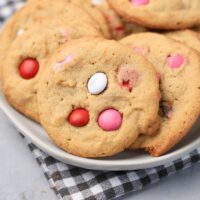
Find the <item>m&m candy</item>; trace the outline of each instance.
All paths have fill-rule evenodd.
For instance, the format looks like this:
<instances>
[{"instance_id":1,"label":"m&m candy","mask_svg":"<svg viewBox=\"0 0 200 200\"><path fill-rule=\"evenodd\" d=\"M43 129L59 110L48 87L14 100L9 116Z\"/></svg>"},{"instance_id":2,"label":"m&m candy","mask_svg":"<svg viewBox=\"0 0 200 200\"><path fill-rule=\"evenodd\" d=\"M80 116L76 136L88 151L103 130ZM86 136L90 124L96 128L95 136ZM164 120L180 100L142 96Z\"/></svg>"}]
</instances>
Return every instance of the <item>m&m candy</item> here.
<instances>
[{"instance_id":1,"label":"m&m candy","mask_svg":"<svg viewBox=\"0 0 200 200\"><path fill-rule=\"evenodd\" d=\"M90 94L96 95L101 93L106 89L108 82L107 76L103 73L99 73L101 72L97 73L96 73L89 79L88 84L88 90Z\"/></svg>"},{"instance_id":2,"label":"m&m candy","mask_svg":"<svg viewBox=\"0 0 200 200\"><path fill-rule=\"evenodd\" d=\"M78 108L78 109L73 110L70 114L68 118L68 122L73 126L78 127L82 127L88 124L89 120L89 113L86 109L82 108Z\"/></svg>"},{"instance_id":3,"label":"m&m candy","mask_svg":"<svg viewBox=\"0 0 200 200\"><path fill-rule=\"evenodd\" d=\"M20 64L19 67L19 72L20 76L24 79L30 79L34 78L37 74L39 70L39 64L37 60L32 58L28 58L24 59Z\"/></svg>"},{"instance_id":4,"label":"m&m candy","mask_svg":"<svg viewBox=\"0 0 200 200\"><path fill-rule=\"evenodd\" d=\"M121 127L122 121L122 116L120 112L114 109L108 109L104 111L99 115L98 121L99 127L100 127L105 131L110 132L108 131L113 131L117 130Z\"/></svg>"},{"instance_id":5,"label":"m&m candy","mask_svg":"<svg viewBox=\"0 0 200 200\"><path fill-rule=\"evenodd\" d=\"M180 54L175 54L177 55L172 55L168 56L167 61L169 67L173 69L180 68L185 62L185 57Z\"/></svg>"}]
</instances>

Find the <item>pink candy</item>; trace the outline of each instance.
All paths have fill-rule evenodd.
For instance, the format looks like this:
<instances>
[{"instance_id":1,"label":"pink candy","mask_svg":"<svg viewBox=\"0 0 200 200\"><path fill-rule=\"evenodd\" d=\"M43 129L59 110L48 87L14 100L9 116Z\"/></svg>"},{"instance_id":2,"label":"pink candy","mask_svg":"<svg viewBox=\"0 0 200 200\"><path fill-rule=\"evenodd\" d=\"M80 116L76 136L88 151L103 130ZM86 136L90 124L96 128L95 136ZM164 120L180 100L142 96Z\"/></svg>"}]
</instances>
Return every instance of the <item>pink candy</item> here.
<instances>
[{"instance_id":1,"label":"pink candy","mask_svg":"<svg viewBox=\"0 0 200 200\"><path fill-rule=\"evenodd\" d=\"M110 109L103 111L99 116L98 121L99 127L100 127L105 131L112 131L117 130L121 127L122 121L122 115L119 113L120 112L114 109Z\"/></svg>"},{"instance_id":2,"label":"pink candy","mask_svg":"<svg viewBox=\"0 0 200 200\"><path fill-rule=\"evenodd\" d=\"M131 3L136 6L140 6L145 5L149 3L149 0L130 0Z\"/></svg>"},{"instance_id":3,"label":"pink candy","mask_svg":"<svg viewBox=\"0 0 200 200\"><path fill-rule=\"evenodd\" d=\"M124 66L119 69L118 76L118 81L122 88L126 88L127 89L131 92L132 90L136 85L139 79L139 74L131 67L124 65L126 66Z\"/></svg>"},{"instance_id":4,"label":"pink candy","mask_svg":"<svg viewBox=\"0 0 200 200\"><path fill-rule=\"evenodd\" d=\"M175 54L177 55L170 55L167 59L168 66L173 69L180 68L185 62L185 57L179 54Z\"/></svg>"}]
</instances>

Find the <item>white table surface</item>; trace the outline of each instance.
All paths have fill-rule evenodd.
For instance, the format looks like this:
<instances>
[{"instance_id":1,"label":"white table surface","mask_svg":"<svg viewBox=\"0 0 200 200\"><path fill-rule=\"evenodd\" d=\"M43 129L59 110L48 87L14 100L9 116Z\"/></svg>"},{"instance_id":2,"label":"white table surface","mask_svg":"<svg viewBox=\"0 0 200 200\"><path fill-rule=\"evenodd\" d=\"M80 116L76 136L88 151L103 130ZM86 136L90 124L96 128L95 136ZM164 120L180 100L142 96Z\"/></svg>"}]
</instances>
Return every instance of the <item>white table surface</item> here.
<instances>
[{"instance_id":1,"label":"white table surface","mask_svg":"<svg viewBox=\"0 0 200 200\"><path fill-rule=\"evenodd\" d=\"M42 170L37 163L32 154L26 145L24 141L0 109L0 200L58 200L54 193L50 188L48 183L43 174ZM157 199L162 200L200 200L200 164L198 164L193 167L183 171L179 172L175 175L164 179L158 183L148 187L142 191L132 193L121 199L126 200L130 200L134 199L139 200L153 200Z\"/></svg>"}]
</instances>

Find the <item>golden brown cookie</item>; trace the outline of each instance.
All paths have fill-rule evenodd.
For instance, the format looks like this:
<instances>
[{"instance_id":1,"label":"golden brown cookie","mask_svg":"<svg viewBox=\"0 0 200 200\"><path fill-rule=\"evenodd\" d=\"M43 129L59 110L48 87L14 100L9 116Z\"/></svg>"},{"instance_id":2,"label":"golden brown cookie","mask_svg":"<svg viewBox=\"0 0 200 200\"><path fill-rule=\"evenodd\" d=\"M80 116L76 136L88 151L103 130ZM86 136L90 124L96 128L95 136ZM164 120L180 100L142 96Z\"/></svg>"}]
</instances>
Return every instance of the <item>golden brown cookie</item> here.
<instances>
[{"instance_id":1,"label":"golden brown cookie","mask_svg":"<svg viewBox=\"0 0 200 200\"><path fill-rule=\"evenodd\" d=\"M200 51L200 33L198 32L197 32L190 30L181 30L183 31L178 31L170 32L166 33L166 36L177 41L181 42L194 49L198 51L199 53Z\"/></svg>"},{"instance_id":2,"label":"golden brown cookie","mask_svg":"<svg viewBox=\"0 0 200 200\"><path fill-rule=\"evenodd\" d=\"M37 85L40 78L42 72L45 67L45 63L48 59L48 56L54 52L59 46L73 39L74 39L86 36L102 36L99 32L89 24L85 23L81 25L81 21L72 21L64 16L57 16L57 18L50 18L46 21L44 21L40 24L36 25L23 33L23 34L17 37L10 47L9 51L7 53L6 59L2 62L3 66L3 87L5 95L10 103L18 110L34 120L39 121L38 111L37 104Z\"/></svg>"},{"instance_id":3,"label":"golden brown cookie","mask_svg":"<svg viewBox=\"0 0 200 200\"><path fill-rule=\"evenodd\" d=\"M135 51L142 55L146 58L154 65L160 79L161 99L160 106L161 126L156 135L150 136L140 136L138 140L132 145L132 148L143 148L150 152L154 156L160 156L168 151L185 136L196 120L198 118L200 110L200 61L199 54L185 45L170 39L162 35L154 33L144 33L142 34L137 34L129 36L121 40L121 43L125 44L131 47L133 51Z\"/></svg>"},{"instance_id":4,"label":"golden brown cookie","mask_svg":"<svg viewBox=\"0 0 200 200\"><path fill-rule=\"evenodd\" d=\"M135 22L141 25L149 28L162 29L180 29L192 27L200 24L200 1L198 0L170 0L108 0L111 6L118 14L124 18L129 21Z\"/></svg>"},{"instance_id":5,"label":"golden brown cookie","mask_svg":"<svg viewBox=\"0 0 200 200\"><path fill-rule=\"evenodd\" d=\"M72 154L84 157L100 157L113 155L122 151L135 141L139 134L146 131L157 119L158 106L159 102L158 91L158 82L157 77L152 65L141 56L134 53L127 47L116 42L102 39L87 38L72 41L61 47L51 58L47 65L48 65L40 80L38 96L41 123L51 138L59 147Z\"/></svg>"},{"instance_id":6,"label":"golden brown cookie","mask_svg":"<svg viewBox=\"0 0 200 200\"><path fill-rule=\"evenodd\" d=\"M107 39L111 38L111 35L108 24L107 23L106 18L104 16L95 5L92 4L91 0L68 0L68 1L73 3L78 6L79 6L85 10L99 25L99 27L100 27L103 34Z\"/></svg>"},{"instance_id":7,"label":"golden brown cookie","mask_svg":"<svg viewBox=\"0 0 200 200\"><path fill-rule=\"evenodd\" d=\"M53 1L45 0L41 0L39 1L32 1L26 4L23 8L16 12L16 14L8 21L3 30L0 36L0 60L4 60L5 53L8 49L10 45L17 37L17 36L22 34L27 30L33 27L37 23L47 19L50 18L62 16L66 18L67 21L70 21L70 23L74 23L74 27L76 30L76 27L77 21L79 25L84 26L84 24L90 24L91 27L101 34L101 31L99 25L82 9L76 6L69 3L65 0ZM1 73L2 63L0 62L0 75ZM82 17L77 17L77 16L81 16Z\"/></svg>"},{"instance_id":8,"label":"golden brown cookie","mask_svg":"<svg viewBox=\"0 0 200 200\"><path fill-rule=\"evenodd\" d=\"M143 32L147 30L145 28L138 25L137 24L128 22L121 18L110 6L106 0L103 0L95 4L101 11L104 14L108 24L110 28L111 33L113 38L118 40L122 38L131 33Z\"/></svg>"},{"instance_id":9,"label":"golden brown cookie","mask_svg":"<svg viewBox=\"0 0 200 200\"><path fill-rule=\"evenodd\" d=\"M104 36L105 36L108 40L111 36L108 25L105 18L101 12L93 5L91 0L65 0L66 2L74 4L80 7L86 11L99 25L100 28ZM30 0L27 2L39 1L41 0Z\"/></svg>"}]
</instances>

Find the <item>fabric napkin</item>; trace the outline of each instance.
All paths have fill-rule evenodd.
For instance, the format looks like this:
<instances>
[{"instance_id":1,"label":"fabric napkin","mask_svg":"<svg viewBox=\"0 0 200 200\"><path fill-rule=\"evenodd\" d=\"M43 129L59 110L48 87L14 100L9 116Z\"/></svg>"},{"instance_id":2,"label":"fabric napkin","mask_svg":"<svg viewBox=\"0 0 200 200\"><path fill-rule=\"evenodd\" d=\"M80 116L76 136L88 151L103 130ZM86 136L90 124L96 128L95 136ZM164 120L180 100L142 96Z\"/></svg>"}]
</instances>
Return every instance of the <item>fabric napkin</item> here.
<instances>
[{"instance_id":1,"label":"fabric napkin","mask_svg":"<svg viewBox=\"0 0 200 200\"><path fill-rule=\"evenodd\" d=\"M113 172L99 171L95 171L89 170L67 165L49 156L36 147L35 145L25 139L30 149L34 155L37 161L44 171L45 176L48 180L52 189L54 190L57 195L59 199L66 200L108 200L120 197L130 192L137 191L142 189L146 186L155 183L159 181L163 178L171 175L176 173L176 172L190 167L196 163L200 162L200 148L197 149L189 154L184 156L181 158L167 164L148 169L129 171L121 171Z\"/></svg>"},{"instance_id":2,"label":"fabric napkin","mask_svg":"<svg viewBox=\"0 0 200 200\"><path fill-rule=\"evenodd\" d=\"M67 165L49 156L43 152L39 149L33 144L25 138L24 138L28 146L32 152L35 158L43 170L45 176L48 180L52 189L54 190L58 197L58 199L67 200L107 200L115 198L120 197L130 192L138 191L142 189L146 186L157 182L161 179L176 173L177 171L185 169L190 167L196 163L200 162L200 148L199 148L188 154L172 162L159 166L152 168L142 170L126 171L111 172L101 171L95 171L89 170ZM23 5L23 0L0 0L0 25L2 25L7 18L17 9Z\"/></svg>"}]
</instances>

